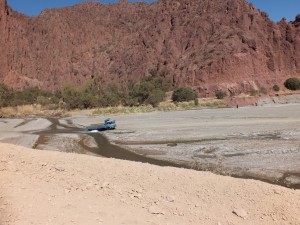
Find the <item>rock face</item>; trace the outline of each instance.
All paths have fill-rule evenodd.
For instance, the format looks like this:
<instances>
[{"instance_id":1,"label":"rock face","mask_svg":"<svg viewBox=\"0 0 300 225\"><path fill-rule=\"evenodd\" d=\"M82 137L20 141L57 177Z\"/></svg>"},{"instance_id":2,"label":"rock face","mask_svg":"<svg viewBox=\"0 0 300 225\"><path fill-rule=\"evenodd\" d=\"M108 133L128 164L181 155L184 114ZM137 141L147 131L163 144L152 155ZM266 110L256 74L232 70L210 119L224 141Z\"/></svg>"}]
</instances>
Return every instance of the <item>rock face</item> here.
<instances>
[{"instance_id":1,"label":"rock face","mask_svg":"<svg viewBox=\"0 0 300 225\"><path fill-rule=\"evenodd\" d=\"M43 11L39 16L29 17L14 11L7 5L6 0L0 0L0 43L1 47L0 64L0 81L5 83L14 88L21 88L27 86L37 86L44 89L53 90L58 89L64 82L73 82L79 85L95 77L99 76L104 84L108 82L115 82L122 83L137 79L148 74L149 70L154 69L167 72L173 79L173 85L183 85L192 87L199 92L201 96L207 96L214 95L216 89L221 89L232 94L237 94L262 87L270 88L275 84L281 84L287 77L300 76L300 14L293 23L283 20L276 24L269 20L268 15L256 9L244 0L205 0L201 1L191 0L161 0L152 4L144 3L129 3L125 1L121 1L117 4L84 3L71 7Z\"/></svg>"}]
</instances>

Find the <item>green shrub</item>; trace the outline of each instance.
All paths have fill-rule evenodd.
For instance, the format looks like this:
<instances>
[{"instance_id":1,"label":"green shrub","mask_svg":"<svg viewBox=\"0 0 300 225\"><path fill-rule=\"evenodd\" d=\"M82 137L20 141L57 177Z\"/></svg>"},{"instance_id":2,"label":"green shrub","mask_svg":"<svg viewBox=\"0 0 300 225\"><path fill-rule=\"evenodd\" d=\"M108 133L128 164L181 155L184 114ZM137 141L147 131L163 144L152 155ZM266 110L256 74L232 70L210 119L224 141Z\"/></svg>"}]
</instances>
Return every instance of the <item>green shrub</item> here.
<instances>
[{"instance_id":1,"label":"green shrub","mask_svg":"<svg viewBox=\"0 0 300 225\"><path fill-rule=\"evenodd\" d=\"M63 87L62 94L63 101L66 103L66 108L69 109L78 109L91 108L96 106L96 102L97 102L96 96L89 92L76 86L71 84L68 84Z\"/></svg>"},{"instance_id":2,"label":"green shrub","mask_svg":"<svg viewBox=\"0 0 300 225\"><path fill-rule=\"evenodd\" d=\"M265 87L261 87L260 89L260 93L265 94L269 93L268 92L268 91Z\"/></svg>"},{"instance_id":3,"label":"green shrub","mask_svg":"<svg viewBox=\"0 0 300 225\"><path fill-rule=\"evenodd\" d=\"M217 99L223 99L227 96L226 92L219 90L217 91L216 91L215 95Z\"/></svg>"},{"instance_id":4,"label":"green shrub","mask_svg":"<svg viewBox=\"0 0 300 225\"><path fill-rule=\"evenodd\" d=\"M165 98L165 94L167 89L168 88L164 85L162 77L149 76L144 78L140 80L140 82L132 86L134 87L129 91L129 95L127 101L126 100L127 105L133 105L150 104L154 107L158 106L158 104ZM150 72L154 73L154 70Z\"/></svg>"},{"instance_id":5,"label":"green shrub","mask_svg":"<svg viewBox=\"0 0 300 225\"><path fill-rule=\"evenodd\" d=\"M153 106L153 107L157 107L158 106L160 102L162 102L165 97L165 92L159 89L154 89L149 95L147 99L145 101L146 104L149 104Z\"/></svg>"},{"instance_id":6,"label":"green shrub","mask_svg":"<svg viewBox=\"0 0 300 225\"><path fill-rule=\"evenodd\" d=\"M195 91L188 87L179 87L175 89L172 95L172 100L175 102L181 102L195 100L197 97L197 95Z\"/></svg>"},{"instance_id":7,"label":"green shrub","mask_svg":"<svg viewBox=\"0 0 300 225\"><path fill-rule=\"evenodd\" d=\"M280 89L281 88L277 85L274 85L273 88L274 91L278 92Z\"/></svg>"},{"instance_id":8,"label":"green shrub","mask_svg":"<svg viewBox=\"0 0 300 225\"><path fill-rule=\"evenodd\" d=\"M9 104L11 100L12 96L12 92L11 91L6 85L1 83L0 86L0 107L5 107L9 106Z\"/></svg>"},{"instance_id":9,"label":"green shrub","mask_svg":"<svg viewBox=\"0 0 300 225\"><path fill-rule=\"evenodd\" d=\"M29 87L22 90L17 90L9 89L6 85L2 84L0 84L0 107L14 106L29 105L36 104L36 103L44 105L49 104L57 103L57 98L52 98L54 97L52 93L45 91L38 89L40 88L34 87Z\"/></svg>"},{"instance_id":10,"label":"green shrub","mask_svg":"<svg viewBox=\"0 0 300 225\"><path fill-rule=\"evenodd\" d=\"M253 88L252 90L251 88L250 95L250 96L254 96L258 95L258 91L257 90Z\"/></svg>"},{"instance_id":11,"label":"green shrub","mask_svg":"<svg viewBox=\"0 0 300 225\"><path fill-rule=\"evenodd\" d=\"M300 79L293 77L294 78L290 78L285 81L284 85L287 89L292 90L299 90L300 88Z\"/></svg>"}]
</instances>

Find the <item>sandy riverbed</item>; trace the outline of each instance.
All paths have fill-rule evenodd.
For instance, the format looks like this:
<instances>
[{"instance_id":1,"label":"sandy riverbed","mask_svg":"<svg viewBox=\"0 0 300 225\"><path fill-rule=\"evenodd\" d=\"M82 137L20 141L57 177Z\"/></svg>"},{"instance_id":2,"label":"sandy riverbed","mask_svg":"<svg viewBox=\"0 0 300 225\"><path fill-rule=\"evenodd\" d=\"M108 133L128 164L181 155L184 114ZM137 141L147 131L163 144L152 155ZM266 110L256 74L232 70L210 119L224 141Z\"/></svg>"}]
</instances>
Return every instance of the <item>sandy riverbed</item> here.
<instances>
[{"instance_id":1,"label":"sandy riverbed","mask_svg":"<svg viewBox=\"0 0 300 225\"><path fill-rule=\"evenodd\" d=\"M170 112L158 112L136 115L121 115L112 117L117 121L118 126L116 130L105 132L105 136L112 142L137 153L150 157L174 162L190 166L197 169L213 171L217 173L232 175L240 177L251 177L285 185L300 188L300 104L290 104L288 105L277 105L258 107L250 107L218 109L206 109ZM70 117L74 124L83 126L101 121L106 117L84 117Z\"/></svg>"},{"instance_id":2,"label":"sandy riverbed","mask_svg":"<svg viewBox=\"0 0 300 225\"><path fill-rule=\"evenodd\" d=\"M75 116L69 118L53 119L30 118L26 119L0 119L0 142L12 143L36 149L26 148L9 144L0 143L0 225L48 224L53 225L68 224L104 224L108 225L131 224L212 224L218 225L231 224L300 224L300 191L258 181L239 179L215 175L211 173L170 167L160 167L152 165L85 155L88 149L97 149L97 144L93 137L81 131L84 126L102 121L106 116ZM113 116L117 121L118 129L104 133L110 141L145 156L190 165L196 168L217 172L282 182L287 186L295 186L299 185L300 155L299 143L300 137L300 104L257 107L245 107L237 109L205 109L164 113L158 112L136 115L123 115ZM79 155L71 152L84 153Z\"/></svg>"},{"instance_id":3,"label":"sandy riverbed","mask_svg":"<svg viewBox=\"0 0 300 225\"><path fill-rule=\"evenodd\" d=\"M238 177L258 179L294 188L300 188L300 123L299 104L291 104L287 105L277 105L258 107L247 107L219 109L205 109L170 112L158 112L130 115L114 115L113 118L117 120L117 130L107 131L103 133L111 142L139 155L178 164L186 167ZM101 154L107 157L113 157L124 159L140 160L144 161L144 157L135 157L131 153L127 152L112 152L116 150L100 141L94 140L97 136L84 133L84 126L103 121L107 116L74 115L68 118L57 119L53 118L46 119L38 118L16 119L0 119L0 142L16 144L37 149L80 153L85 154ZM126 154L131 154L128 158Z\"/></svg>"}]
</instances>

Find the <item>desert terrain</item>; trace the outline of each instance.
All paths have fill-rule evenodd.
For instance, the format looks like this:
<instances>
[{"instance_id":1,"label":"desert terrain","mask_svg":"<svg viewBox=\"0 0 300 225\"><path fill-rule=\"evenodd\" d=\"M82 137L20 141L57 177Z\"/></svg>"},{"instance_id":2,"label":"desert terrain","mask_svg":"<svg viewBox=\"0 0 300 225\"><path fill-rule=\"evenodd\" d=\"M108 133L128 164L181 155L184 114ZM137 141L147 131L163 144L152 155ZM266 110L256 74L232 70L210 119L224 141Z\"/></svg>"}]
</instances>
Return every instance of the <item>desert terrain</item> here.
<instances>
[{"instance_id":1,"label":"desert terrain","mask_svg":"<svg viewBox=\"0 0 300 225\"><path fill-rule=\"evenodd\" d=\"M163 166L171 166L188 168L205 171L210 171L219 174L245 178L253 178L293 188L300 188L300 155L299 151L300 135L299 123L300 119L299 112L300 104L267 104L263 106L215 109L199 109L185 111L157 112L129 115L116 115L94 116L76 114L70 117L60 118L38 118L0 119L0 142L10 143L36 149L78 153L96 156L143 162ZM91 124L101 123L106 117L111 117L117 121L117 129L98 133L89 133L84 131L85 127Z\"/></svg>"},{"instance_id":2,"label":"desert terrain","mask_svg":"<svg viewBox=\"0 0 300 225\"><path fill-rule=\"evenodd\" d=\"M300 210L299 203L300 197L299 187L300 161L299 142L300 104L268 104L263 106L215 109L198 109L186 111L161 112L127 115L108 115L94 116L79 114L64 118L30 118L0 119L0 156L0 205L1 225L20 224L162 224L300 224ZM88 133L83 130L88 125L98 123L109 117L116 119L118 129L97 133ZM216 174L230 175L238 178Z\"/></svg>"},{"instance_id":3,"label":"desert terrain","mask_svg":"<svg viewBox=\"0 0 300 225\"><path fill-rule=\"evenodd\" d=\"M248 178L254 178L290 187L299 188L300 180L300 156L299 152L300 136L299 124L300 118L298 112L300 108L300 104L292 104L288 105L272 105L266 106L218 109L206 109L160 113L160 112L136 115L122 115L113 117L117 121L118 129L103 134L113 143L140 155L171 162L190 168L201 170L207 170L222 174ZM104 119L100 117L74 117L69 119L75 124L84 126Z\"/></svg>"},{"instance_id":4,"label":"desert terrain","mask_svg":"<svg viewBox=\"0 0 300 225\"><path fill-rule=\"evenodd\" d=\"M218 225L257 224L300 225L300 96L284 96L300 92L287 91L285 83L288 78L300 76L300 14L291 22L284 18L277 23L270 20L268 14L259 10L245 0L202 0L161 0L151 3L120 1L115 4L103 4L99 2L85 2L70 7L47 9L36 16L28 16L18 12L9 6L7 0L0 0L0 84L2 88L1 107L40 104L52 110L115 106L121 103L125 106L149 104L150 95L162 98L162 93L175 91L177 87L191 87L200 98L213 99L219 93L226 97L226 104L237 107L212 109L197 107L191 110L134 114L94 115L90 111L81 111L65 116L25 116L5 118L4 112L0 114L0 225L94 225L98 224L113 225L174 225L191 224ZM153 90L145 101L138 101L139 94L131 90L140 89L138 83L149 77L162 85L153 85ZM117 121L117 129L100 132L86 132L85 127L100 123L109 117ZM68 98L64 96L65 84L73 84ZM84 104L79 105L70 103L80 101ZM26 95L19 90L29 91Z\"/></svg>"},{"instance_id":5,"label":"desert terrain","mask_svg":"<svg viewBox=\"0 0 300 225\"><path fill-rule=\"evenodd\" d=\"M246 180L216 175L209 172L200 172L192 170L168 167L161 167L142 163L60 152L35 150L9 144L2 144L0 146L0 191L0 225L58 225L85 224L94 225L98 224L115 225L149 224L154 225L169 224L207 224L211 225L254 224L289 224L296 225L300 223L300 191L252 180Z\"/></svg>"}]
</instances>

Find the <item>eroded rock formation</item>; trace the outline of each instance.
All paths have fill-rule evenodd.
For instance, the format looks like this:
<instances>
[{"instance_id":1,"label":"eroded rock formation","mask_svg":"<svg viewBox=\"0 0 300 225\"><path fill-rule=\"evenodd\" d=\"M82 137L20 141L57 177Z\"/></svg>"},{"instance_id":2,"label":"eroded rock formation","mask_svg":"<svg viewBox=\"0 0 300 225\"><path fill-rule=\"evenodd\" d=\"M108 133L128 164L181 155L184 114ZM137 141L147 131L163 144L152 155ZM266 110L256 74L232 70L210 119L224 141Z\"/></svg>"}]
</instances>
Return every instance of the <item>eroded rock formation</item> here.
<instances>
[{"instance_id":1,"label":"eroded rock formation","mask_svg":"<svg viewBox=\"0 0 300 225\"><path fill-rule=\"evenodd\" d=\"M6 0L0 0L0 43L1 47L0 62L0 81L16 88L27 86L37 86L44 89L53 90L58 89L63 83L70 82L80 84L99 75L104 82L126 82L131 79L135 80L147 75L150 69L166 70L173 78L174 85L183 85L190 86L199 91L201 96L214 95L215 89L221 89L234 94L248 91L254 88L258 89L262 87L270 88L275 84L281 84L284 79L293 76L300 76L300 15L292 22L288 22L284 19L277 24L271 21L266 13L261 12L244 0L183 0L179 1L169 0L161 0L152 4L144 3L129 3L125 1L121 1L117 4L84 3L71 7L43 11L39 16L31 17L15 12L7 5Z\"/></svg>"}]
</instances>

